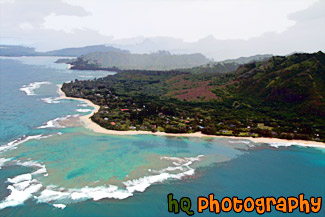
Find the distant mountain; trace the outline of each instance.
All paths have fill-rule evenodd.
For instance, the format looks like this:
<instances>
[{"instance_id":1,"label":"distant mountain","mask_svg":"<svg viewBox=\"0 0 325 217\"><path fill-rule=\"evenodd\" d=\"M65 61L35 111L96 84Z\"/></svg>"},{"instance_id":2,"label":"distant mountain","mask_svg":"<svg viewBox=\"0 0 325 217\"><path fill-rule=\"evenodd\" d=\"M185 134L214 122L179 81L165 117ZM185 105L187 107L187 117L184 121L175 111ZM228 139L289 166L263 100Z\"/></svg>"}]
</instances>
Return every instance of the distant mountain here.
<instances>
[{"instance_id":1,"label":"distant mountain","mask_svg":"<svg viewBox=\"0 0 325 217\"><path fill-rule=\"evenodd\" d=\"M90 53L97 52L109 52L113 51L114 52L128 53L130 52L126 50L122 50L111 46L99 45L93 45L95 46L90 46L75 48L68 48L57 50L52 51L44 52L45 55L54 56L65 56L76 57Z\"/></svg>"},{"instance_id":2,"label":"distant mountain","mask_svg":"<svg viewBox=\"0 0 325 217\"><path fill-rule=\"evenodd\" d=\"M28 47L16 45L0 45L0 56L37 56L39 53L35 51L35 48Z\"/></svg>"},{"instance_id":3,"label":"distant mountain","mask_svg":"<svg viewBox=\"0 0 325 217\"><path fill-rule=\"evenodd\" d=\"M193 73L225 73L232 72L236 70L243 64L259 61L261 61L269 59L273 55L269 54L264 54L266 55L256 55L248 57L241 57L237 59L231 59L223 61L217 62L211 62L205 65L197 66L199 67L194 67L190 69L185 69L181 71L185 71Z\"/></svg>"},{"instance_id":4,"label":"distant mountain","mask_svg":"<svg viewBox=\"0 0 325 217\"><path fill-rule=\"evenodd\" d=\"M264 54L266 53L286 55L291 53L294 51L312 51L325 50L324 43L319 43L321 36L316 32L305 32L301 35L296 33L290 36L283 37L285 35L271 33L265 34L263 36L246 40L242 39L234 39L224 40L216 38L212 35L199 39L201 40L188 42L181 39L166 37L138 37L137 40L133 39L129 41L124 39L123 43L118 41L110 43L112 46L128 50L132 53L150 53L159 50L167 50L174 54L181 54L200 53L209 58L212 58L216 61L222 61L224 60L238 58L242 56L251 56L257 54ZM305 41L306 36L303 34L308 34L308 40L312 43L308 43L308 47L305 43L298 43L301 41ZM296 37L297 40L291 40L292 36ZM300 27L305 27L306 23Z\"/></svg>"},{"instance_id":5,"label":"distant mountain","mask_svg":"<svg viewBox=\"0 0 325 217\"><path fill-rule=\"evenodd\" d=\"M144 70L165 70L187 68L193 67L205 64L211 61L205 57L201 53L193 54L173 55L168 52L164 51L160 51L155 53L149 54L135 54L116 52L98 52L92 53L79 57L76 61L72 62L72 69L106 69L117 68L123 70L127 69Z\"/></svg>"},{"instance_id":6,"label":"distant mountain","mask_svg":"<svg viewBox=\"0 0 325 217\"><path fill-rule=\"evenodd\" d=\"M110 51L124 53L129 53L129 51L116 48L111 46L99 45L90 46L74 48L68 48L57 50L45 52L36 52L34 48L22 46L10 45L0 45L0 56L59 56L76 57L90 53L95 52L108 52Z\"/></svg>"},{"instance_id":7,"label":"distant mountain","mask_svg":"<svg viewBox=\"0 0 325 217\"><path fill-rule=\"evenodd\" d=\"M232 63L245 64L257 61L263 61L268 59L272 57L274 55L270 54L262 54L264 55L258 54L260 55L256 55L247 57L242 57L235 59L231 59L222 61L219 63Z\"/></svg>"}]
</instances>

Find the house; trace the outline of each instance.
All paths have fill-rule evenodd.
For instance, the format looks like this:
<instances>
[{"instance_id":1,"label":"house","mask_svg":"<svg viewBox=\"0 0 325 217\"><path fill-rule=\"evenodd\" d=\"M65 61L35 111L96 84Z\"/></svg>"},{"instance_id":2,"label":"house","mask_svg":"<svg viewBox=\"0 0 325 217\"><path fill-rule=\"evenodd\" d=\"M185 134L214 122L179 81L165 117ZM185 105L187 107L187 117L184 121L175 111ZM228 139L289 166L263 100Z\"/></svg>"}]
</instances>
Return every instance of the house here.
<instances>
[{"instance_id":1,"label":"house","mask_svg":"<svg viewBox=\"0 0 325 217\"><path fill-rule=\"evenodd\" d=\"M116 125L116 123L114 122L109 123L112 125Z\"/></svg>"},{"instance_id":2,"label":"house","mask_svg":"<svg viewBox=\"0 0 325 217\"><path fill-rule=\"evenodd\" d=\"M119 109L122 111L129 111L129 109Z\"/></svg>"}]
</instances>

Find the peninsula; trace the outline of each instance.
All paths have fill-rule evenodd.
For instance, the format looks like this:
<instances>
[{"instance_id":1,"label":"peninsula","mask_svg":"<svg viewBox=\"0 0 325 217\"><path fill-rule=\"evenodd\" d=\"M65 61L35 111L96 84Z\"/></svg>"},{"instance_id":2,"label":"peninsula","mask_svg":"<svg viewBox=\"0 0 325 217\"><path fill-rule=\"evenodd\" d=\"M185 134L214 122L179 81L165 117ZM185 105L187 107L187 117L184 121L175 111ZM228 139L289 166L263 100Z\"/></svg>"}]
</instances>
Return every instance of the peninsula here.
<instances>
[{"instance_id":1,"label":"peninsula","mask_svg":"<svg viewBox=\"0 0 325 217\"><path fill-rule=\"evenodd\" d=\"M231 73L193 73L181 71L154 71L134 70L122 71L116 74L90 81L75 81L63 84L62 91L69 97L84 98L99 106L97 112L91 116L91 120L107 130L132 132L136 134L153 132L181 135L198 135L200 131L204 134L220 136L251 137L264 137L285 139L325 141L324 76L325 69L324 65L325 59L322 52L312 54L296 54L286 57L276 56L264 61L256 62L243 65Z\"/></svg>"}]
</instances>

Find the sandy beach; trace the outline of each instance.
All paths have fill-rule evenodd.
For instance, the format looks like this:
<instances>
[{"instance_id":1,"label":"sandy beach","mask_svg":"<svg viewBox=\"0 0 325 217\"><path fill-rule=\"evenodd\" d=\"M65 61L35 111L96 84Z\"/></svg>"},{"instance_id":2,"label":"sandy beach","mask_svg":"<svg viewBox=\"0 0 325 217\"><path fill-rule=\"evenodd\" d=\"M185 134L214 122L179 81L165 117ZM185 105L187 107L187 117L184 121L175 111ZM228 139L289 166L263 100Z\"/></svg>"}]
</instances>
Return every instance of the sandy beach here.
<instances>
[{"instance_id":1,"label":"sandy beach","mask_svg":"<svg viewBox=\"0 0 325 217\"><path fill-rule=\"evenodd\" d=\"M97 133L100 133L114 135L140 135L147 134L161 136L165 136L188 137L198 137L225 138L243 140L249 140L255 143L281 144L281 146L285 146L296 145L307 147L314 147L325 148L325 143L321 142L312 141L304 140L288 140L276 138L270 138L260 137L256 138L250 137L243 137L225 136L207 135L200 132L192 133L182 133L178 134L161 132L139 131L123 131L109 130L102 127L96 123L89 118L95 113L99 111L100 107L89 100L81 98L67 97L61 89L62 85L58 85L58 92L61 99L69 99L82 101L88 104L90 106L95 108L90 114L86 115L80 117L82 124L87 128Z\"/></svg>"}]
</instances>

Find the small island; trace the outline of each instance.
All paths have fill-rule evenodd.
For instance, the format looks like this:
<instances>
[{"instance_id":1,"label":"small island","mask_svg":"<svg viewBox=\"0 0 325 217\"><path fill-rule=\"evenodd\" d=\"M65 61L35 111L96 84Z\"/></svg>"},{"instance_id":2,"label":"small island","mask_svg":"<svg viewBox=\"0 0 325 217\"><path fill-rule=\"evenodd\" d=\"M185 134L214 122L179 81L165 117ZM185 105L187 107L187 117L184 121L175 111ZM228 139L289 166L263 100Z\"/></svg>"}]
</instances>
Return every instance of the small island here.
<instances>
[{"instance_id":1,"label":"small island","mask_svg":"<svg viewBox=\"0 0 325 217\"><path fill-rule=\"evenodd\" d=\"M76 80L62 85L62 91L69 97L82 98L87 99L100 107L98 112L91 116L91 120L103 127L110 130L125 131L145 131L173 133L190 133L201 132L208 135L219 135L245 137L269 137L285 139L297 139L302 140L325 141L325 83L325 55L321 52L311 54L295 54L287 57L279 56L272 57L266 60L241 65L238 69L230 73L206 72L196 67L197 72L180 70L160 71L134 70L121 70L117 74L98 79L82 81Z\"/></svg>"}]
</instances>

